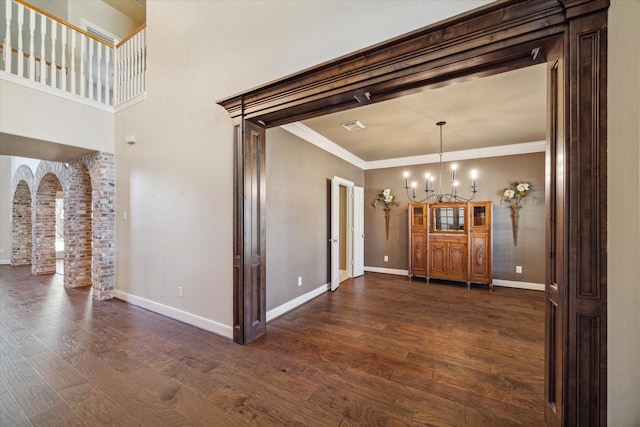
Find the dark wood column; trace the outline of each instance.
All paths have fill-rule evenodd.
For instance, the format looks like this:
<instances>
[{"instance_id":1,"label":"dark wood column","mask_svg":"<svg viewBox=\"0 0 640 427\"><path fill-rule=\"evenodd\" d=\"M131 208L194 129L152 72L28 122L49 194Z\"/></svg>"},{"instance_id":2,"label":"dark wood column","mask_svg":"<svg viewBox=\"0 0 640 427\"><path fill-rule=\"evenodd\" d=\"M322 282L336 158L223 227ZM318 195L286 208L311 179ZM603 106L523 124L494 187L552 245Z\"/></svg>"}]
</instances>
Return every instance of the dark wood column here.
<instances>
[{"instance_id":1,"label":"dark wood column","mask_svg":"<svg viewBox=\"0 0 640 427\"><path fill-rule=\"evenodd\" d=\"M567 246L568 310L568 378L565 403L566 425L606 425L607 386L606 382L607 348L606 248L607 234L606 160L607 110L607 16L606 11L573 17L569 22L568 32L569 96L569 133L566 164L569 170L565 198L565 208L568 212ZM576 9L568 9L569 15L589 10L586 4Z\"/></svg>"},{"instance_id":2,"label":"dark wood column","mask_svg":"<svg viewBox=\"0 0 640 427\"><path fill-rule=\"evenodd\" d=\"M234 342L245 345L266 333L266 266L265 262L266 236L266 182L265 129L250 122L244 120L235 128L234 149L234 252L233 256L234 268L234 326L233 330Z\"/></svg>"}]
</instances>

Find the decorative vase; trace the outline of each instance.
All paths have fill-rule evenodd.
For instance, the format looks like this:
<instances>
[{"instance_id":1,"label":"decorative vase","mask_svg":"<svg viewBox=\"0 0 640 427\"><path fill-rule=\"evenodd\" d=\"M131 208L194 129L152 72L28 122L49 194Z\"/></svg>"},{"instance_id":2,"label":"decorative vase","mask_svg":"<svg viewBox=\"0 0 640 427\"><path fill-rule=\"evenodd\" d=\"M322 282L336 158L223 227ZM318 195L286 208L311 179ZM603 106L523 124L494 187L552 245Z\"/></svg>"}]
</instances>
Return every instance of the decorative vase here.
<instances>
[{"instance_id":1,"label":"decorative vase","mask_svg":"<svg viewBox=\"0 0 640 427\"><path fill-rule=\"evenodd\" d=\"M388 240L389 230L390 216L391 208L384 208L385 214L386 233L386 240Z\"/></svg>"},{"instance_id":2,"label":"decorative vase","mask_svg":"<svg viewBox=\"0 0 640 427\"><path fill-rule=\"evenodd\" d=\"M514 246L517 246L518 221L519 217L519 212L520 206L518 205L512 205L510 206L511 210L511 218L512 226L513 238Z\"/></svg>"}]
</instances>

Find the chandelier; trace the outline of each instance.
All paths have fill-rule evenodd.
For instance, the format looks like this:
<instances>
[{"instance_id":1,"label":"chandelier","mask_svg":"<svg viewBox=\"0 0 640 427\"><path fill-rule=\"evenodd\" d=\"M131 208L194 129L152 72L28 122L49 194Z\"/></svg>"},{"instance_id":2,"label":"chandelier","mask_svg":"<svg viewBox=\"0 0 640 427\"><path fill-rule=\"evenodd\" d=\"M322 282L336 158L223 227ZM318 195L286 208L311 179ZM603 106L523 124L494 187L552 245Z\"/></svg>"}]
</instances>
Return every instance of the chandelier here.
<instances>
[{"instance_id":1,"label":"chandelier","mask_svg":"<svg viewBox=\"0 0 640 427\"><path fill-rule=\"evenodd\" d=\"M467 198L463 197L457 195L457 188L459 183L456 179L456 174L457 166L454 162L451 167L452 170L450 183L451 187L450 193L444 193L442 189L443 179L443 146L442 129L446 122L441 120L435 124L440 128L439 176L438 192L434 188L434 183L435 177L427 172L425 175L425 185L424 189L426 196L419 201L416 196L416 188L417 184L414 180L409 186L409 171L404 172L405 183L405 187L409 200L413 203L421 203L430 200L437 202L452 201L468 202L474 198L477 192L476 185L477 172L474 170L471 171L471 197Z\"/></svg>"}]
</instances>

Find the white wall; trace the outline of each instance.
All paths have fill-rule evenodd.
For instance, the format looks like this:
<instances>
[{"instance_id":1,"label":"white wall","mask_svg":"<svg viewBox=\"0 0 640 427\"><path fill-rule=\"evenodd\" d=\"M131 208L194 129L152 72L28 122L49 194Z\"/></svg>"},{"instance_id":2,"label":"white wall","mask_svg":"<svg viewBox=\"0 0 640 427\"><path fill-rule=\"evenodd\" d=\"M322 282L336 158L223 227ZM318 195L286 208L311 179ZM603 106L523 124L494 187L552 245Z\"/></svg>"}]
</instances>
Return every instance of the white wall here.
<instances>
[{"instance_id":1,"label":"white wall","mask_svg":"<svg viewBox=\"0 0 640 427\"><path fill-rule=\"evenodd\" d=\"M138 302L160 305L165 312L190 321L195 319L206 327L231 337L232 313L232 123L226 111L215 104L215 100L405 33L486 3L481 1L384 2L342 1L311 2L249 1L162 1L147 3L147 101L116 114L117 216L117 287L120 297L136 296ZM132 146L121 143L126 135L136 135L138 143ZM184 298L178 298L178 286L184 286Z\"/></svg>"},{"instance_id":2,"label":"white wall","mask_svg":"<svg viewBox=\"0 0 640 427\"><path fill-rule=\"evenodd\" d=\"M640 26L640 1L612 0L609 12L608 113L608 291L608 425L613 426L640 426L640 322L640 177Z\"/></svg>"},{"instance_id":3,"label":"white wall","mask_svg":"<svg viewBox=\"0 0 640 427\"><path fill-rule=\"evenodd\" d=\"M15 135L28 138L109 153L113 153L114 135L114 116L109 108L96 107L49 93L44 89L40 90L32 87L43 85L22 80L23 84L16 83L6 74L0 80L0 118L0 134Z\"/></svg>"},{"instance_id":4,"label":"white wall","mask_svg":"<svg viewBox=\"0 0 640 427\"><path fill-rule=\"evenodd\" d=\"M139 25L135 21L101 1L69 1L68 2L68 22L86 31L87 21L93 24L94 28L105 31L114 36L119 40L122 40L132 33Z\"/></svg>"}]
</instances>

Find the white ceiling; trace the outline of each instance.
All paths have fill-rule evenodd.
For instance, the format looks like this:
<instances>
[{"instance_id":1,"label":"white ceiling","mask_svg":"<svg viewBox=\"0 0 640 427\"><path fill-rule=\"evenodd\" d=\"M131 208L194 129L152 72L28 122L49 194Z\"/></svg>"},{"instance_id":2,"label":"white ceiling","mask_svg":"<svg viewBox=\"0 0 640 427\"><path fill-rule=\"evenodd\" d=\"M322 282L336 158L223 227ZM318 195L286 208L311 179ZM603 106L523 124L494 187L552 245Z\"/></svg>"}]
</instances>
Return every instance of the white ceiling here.
<instances>
[{"instance_id":1,"label":"white ceiling","mask_svg":"<svg viewBox=\"0 0 640 427\"><path fill-rule=\"evenodd\" d=\"M107 4L121 13L129 17L139 25L143 24L146 20L146 0L103 0L103 2Z\"/></svg>"},{"instance_id":2,"label":"white ceiling","mask_svg":"<svg viewBox=\"0 0 640 427\"><path fill-rule=\"evenodd\" d=\"M435 122L446 121L443 131L444 151L447 152L525 143L544 140L546 131L546 64L539 64L517 70L434 89L427 89L418 93L300 122L366 162L430 154L439 152L439 129ZM362 122L366 128L348 132L340 124L355 120Z\"/></svg>"}]
</instances>

